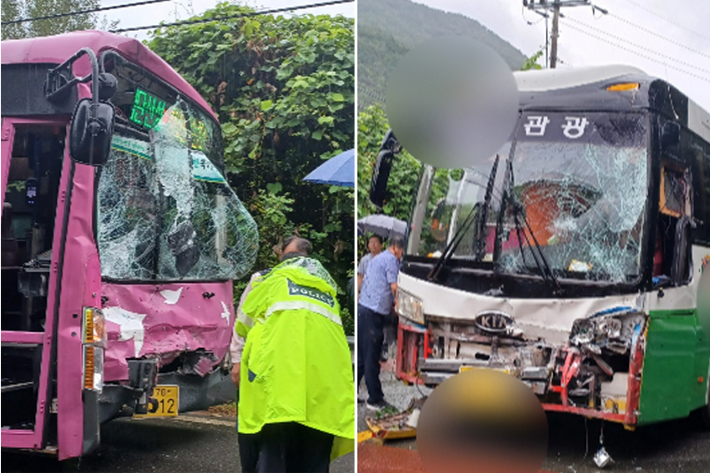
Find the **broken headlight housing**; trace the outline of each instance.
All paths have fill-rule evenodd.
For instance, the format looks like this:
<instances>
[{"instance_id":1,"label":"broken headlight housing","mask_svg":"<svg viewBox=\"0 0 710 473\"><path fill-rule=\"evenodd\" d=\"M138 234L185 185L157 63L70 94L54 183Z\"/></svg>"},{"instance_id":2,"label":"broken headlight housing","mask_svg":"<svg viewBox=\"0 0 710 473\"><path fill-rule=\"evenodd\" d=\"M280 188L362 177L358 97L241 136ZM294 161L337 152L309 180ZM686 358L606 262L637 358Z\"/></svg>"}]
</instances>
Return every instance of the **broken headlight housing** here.
<instances>
[{"instance_id":1,"label":"broken headlight housing","mask_svg":"<svg viewBox=\"0 0 710 473\"><path fill-rule=\"evenodd\" d=\"M628 354L635 338L639 336L645 323L645 314L630 308L616 308L610 310L599 312L589 317L575 320L570 335L570 341L572 345L584 348L591 352L599 354L604 350L619 354Z\"/></svg>"},{"instance_id":2,"label":"broken headlight housing","mask_svg":"<svg viewBox=\"0 0 710 473\"><path fill-rule=\"evenodd\" d=\"M423 305L421 300L408 292L398 289L397 294L397 310L400 315L419 324L424 325Z\"/></svg>"}]
</instances>

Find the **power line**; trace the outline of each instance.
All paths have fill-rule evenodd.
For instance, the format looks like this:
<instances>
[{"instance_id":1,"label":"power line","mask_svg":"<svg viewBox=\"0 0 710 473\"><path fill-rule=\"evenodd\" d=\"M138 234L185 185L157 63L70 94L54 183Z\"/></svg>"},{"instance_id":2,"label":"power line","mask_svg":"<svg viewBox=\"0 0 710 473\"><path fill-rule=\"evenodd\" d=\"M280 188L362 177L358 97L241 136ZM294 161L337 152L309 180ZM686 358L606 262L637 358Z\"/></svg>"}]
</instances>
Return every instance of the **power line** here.
<instances>
[{"instance_id":1,"label":"power line","mask_svg":"<svg viewBox=\"0 0 710 473\"><path fill-rule=\"evenodd\" d=\"M536 21L531 21L527 19L524 12L526 8L523 4L521 7L521 14L524 21L530 26L536 25L537 24L546 19L547 17L546 15L542 15L542 17Z\"/></svg>"},{"instance_id":2,"label":"power line","mask_svg":"<svg viewBox=\"0 0 710 473\"><path fill-rule=\"evenodd\" d=\"M169 1L171 0L145 0L139 2L102 7L86 10L73 12L59 13L40 17L19 19L0 23L0 25L8 25L41 20L54 19L63 17L80 15L104 11L118 9L163 2Z\"/></svg>"},{"instance_id":3,"label":"power line","mask_svg":"<svg viewBox=\"0 0 710 473\"><path fill-rule=\"evenodd\" d=\"M692 48L684 44L662 35L654 31L642 26L632 22L626 19L612 13L607 13L607 15L647 33L669 42L677 46L678 46L707 58L710 59L710 55L698 50Z\"/></svg>"},{"instance_id":4,"label":"power line","mask_svg":"<svg viewBox=\"0 0 710 473\"><path fill-rule=\"evenodd\" d=\"M669 23L696 35L709 41L710 41L710 38L702 34L696 32L684 26L669 19L665 16L657 13L651 10L643 5L636 2L632 0L625 0L628 2L666 21Z\"/></svg>"},{"instance_id":5,"label":"power line","mask_svg":"<svg viewBox=\"0 0 710 473\"><path fill-rule=\"evenodd\" d=\"M125 28L112 30L110 32L115 33L119 33L142 30L149 29L153 29L176 26L197 24L210 22L249 17L258 16L268 14L294 11L303 9L334 5L354 2L356 0L332 0L324 2L267 10L262 10L234 15L208 18L208 19L187 20L170 23L166 23L147 26Z\"/></svg>"},{"instance_id":6,"label":"power line","mask_svg":"<svg viewBox=\"0 0 710 473\"><path fill-rule=\"evenodd\" d=\"M598 36L580 28L574 27L573 25L567 24L566 26L596 39L614 46L625 51L632 53L638 56L665 66L669 67L665 62L661 62L656 58L642 54L637 51L629 49L615 42L609 40L600 36ZM680 72L696 78L710 83L710 79L708 77L699 75L676 67L670 67L670 68L678 72Z\"/></svg>"},{"instance_id":7,"label":"power line","mask_svg":"<svg viewBox=\"0 0 710 473\"><path fill-rule=\"evenodd\" d=\"M678 63L686 67L688 67L710 75L710 70L700 68L690 63L676 59L676 58L656 51L652 49L629 41L619 36L607 32L599 28L594 27L575 19L569 17L565 17L564 20L573 22L613 38L629 45L654 54L656 55Z\"/></svg>"},{"instance_id":8,"label":"power line","mask_svg":"<svg viewBox=\"0 0 710 473\"><path fill-rule=\"evenodd\" d=\"M550 55L548 68L556 68L558 48L559 26L559 20L562 15L559 10L563 7L588 6L590 5L588 0L555 0L551 2L539 1L536 5L533 1L523 0L523 6L535 12L544 16L546 20L548 16L547 11L551 8L553 12L552 29L550 45ZM546 45L547 43L547 20L546 22Z\"/></svg>"}]
</instances>

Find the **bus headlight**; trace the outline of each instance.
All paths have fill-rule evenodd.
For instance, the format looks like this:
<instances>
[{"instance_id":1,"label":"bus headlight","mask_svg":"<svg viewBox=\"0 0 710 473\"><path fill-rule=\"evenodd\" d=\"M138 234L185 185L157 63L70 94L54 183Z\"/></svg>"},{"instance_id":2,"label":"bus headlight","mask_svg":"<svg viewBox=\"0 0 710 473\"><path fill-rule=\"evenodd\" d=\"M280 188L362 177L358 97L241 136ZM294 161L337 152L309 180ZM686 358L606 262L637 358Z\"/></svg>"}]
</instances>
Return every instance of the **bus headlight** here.
<instances>
[{"instance_id":1,"label":"bus headlight","mask_svg":"<svg viewBox=\"0 0 710 473\"><path fill-rule=\"evenodd\" d=\"M83 385L84 389L88 389L101 392L103 387L103 378L104 352L103 348L91 345L85 345L83 357L84 359L84 380Z\"/></svg>"},{"instance_id":2,"label":"bus headlight","mask_svg":"<svg viewBox=\"0 0 710 473\"><path fill-rule=\"evenodd\" d=\"M83 342L86 344L90 344L101 347L106 348L107 344L107 334L105 320L104 316L101 310L97 308L85 307L84 309L83 332Z\"/></svg>"},{"instance_id":3,"label":"bus headlight","mask_svg":"<svg viewBox=\"0 0 710 473\"><path fill-rule=\"evenodd\" d=\"M398 313L402 316L415 322L424 325L423 305L421 299L420 299L405 291L398 289L397 294Z\"/></svg>"},{"instance_id":4,"label":"bus headlight","mask_svg":"<svg viewBox=\"0 0 710 473\"><path fill-rule=\"evenodd\" d=\"M91 307L84 307L83 312L83 328L82 332L83 350L83 388L101 392L103 387L104 359L104 349L107 345L107 333L104 315L100 309Z\"/></svg>"}]
</instances>

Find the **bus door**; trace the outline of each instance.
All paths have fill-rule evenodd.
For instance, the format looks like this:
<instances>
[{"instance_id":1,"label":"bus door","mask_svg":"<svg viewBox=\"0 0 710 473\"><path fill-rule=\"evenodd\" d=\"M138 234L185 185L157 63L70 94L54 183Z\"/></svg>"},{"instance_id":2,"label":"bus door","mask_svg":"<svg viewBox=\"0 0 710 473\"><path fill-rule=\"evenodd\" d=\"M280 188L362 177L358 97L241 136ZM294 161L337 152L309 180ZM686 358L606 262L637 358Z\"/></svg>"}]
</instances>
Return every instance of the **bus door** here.
<instances>
[{"instance_id":1,"label":"bus door","mask_svg":"<svg viewBox=\"0 0 710 473\"><path fill-rule=\"evenodd\" d=\"M2 145L2 448L42 449L57 453L59 461L87 453L99 445L98 398L103 385L103 351L106 345L105 325L101 309L101 267L94 235L94 196L97 168L107 158L113 126L113 106L104 101L111 97L110 89L116 80L105 74L98 82L99 68L93 51L84 48L47 74L47 80L37 84L21 78L36 78L21 68L7 71L16 74L19 80L2 82L16 89L11 95L31 98L7 105L3 102ZM72 62L85 55L90 57L91 74L78 78L71 71ZM65 70L69 71L67 80L54 80ZM99 81L108 88L100 96Z\"/></svg>"},{"instance_id":2,"label":"bus door","mask_svg":"<svg viewBox=\"0 0 710 473\"><path fill-rule=\"evenodd\" d=\"M49 414L57 412L50 387L50 368L55 342L53 311L56 281L51 267L56 261L53 242L56 238L56 216L68 119L66 122L2 118L2 303L1 307L2 391L2 447L41 449L49 443L56 444L56 438L47 438Z\"/></svg>"}]
</instances>

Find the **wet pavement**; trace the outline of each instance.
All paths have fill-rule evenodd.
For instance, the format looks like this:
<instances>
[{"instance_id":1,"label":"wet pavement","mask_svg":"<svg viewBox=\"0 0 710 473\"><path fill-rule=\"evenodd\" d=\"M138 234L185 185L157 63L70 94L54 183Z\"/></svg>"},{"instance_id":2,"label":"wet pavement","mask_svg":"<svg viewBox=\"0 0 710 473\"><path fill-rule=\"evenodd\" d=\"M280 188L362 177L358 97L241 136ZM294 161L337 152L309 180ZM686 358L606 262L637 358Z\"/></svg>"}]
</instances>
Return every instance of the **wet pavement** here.
<instances>
[{"instance_id":1,"label":"wet pavement","mask_svg":"<svg viewBox=\"0 0 710 473\"><path fill-rule=\"evenodd\" d=\"M710 472L710 431L701 430L691 419L669 422L638 429L634 432L626 431L618 424L604 423L604 445L615 462L602 470L593 463L593 456L599 447L601 422L564 414L548 414L550 433L547 457L542 466L543 470L558 473L595 473L599 472L632 473L699 473ZM416 450L416 440L390 440L383 446L368 441L358 446L358 473L379 473L413 471L423 471ZM391 371L383 371L381 377L386 400L400 409L406 408L412 397L419 397L430 392L427 388L406 385L396 379ZM364 419L369 414L362 402L358 407L358 431L368 430ZM359 397L365 397L366 390L361 386Z\"/></svg>"},{"instance_id":2,"label":"wet pavement","mask_svg":"<svg viewBox=\"0 0 710 473\"><path fill-rule=\"evenodd\" d=\"M2 453L2 473L19 472L89 472L158 473L191 472L207 473L212 472L241 472L238 454L235 420L224 416L188 415L170 419L117 419L102 426L102 444L96 452L78 461L59 463L47 458L7 452ZM332 462L330 472L335 473L354 473L354 454L350 453Z\"/></svg>"}]
</instances>

